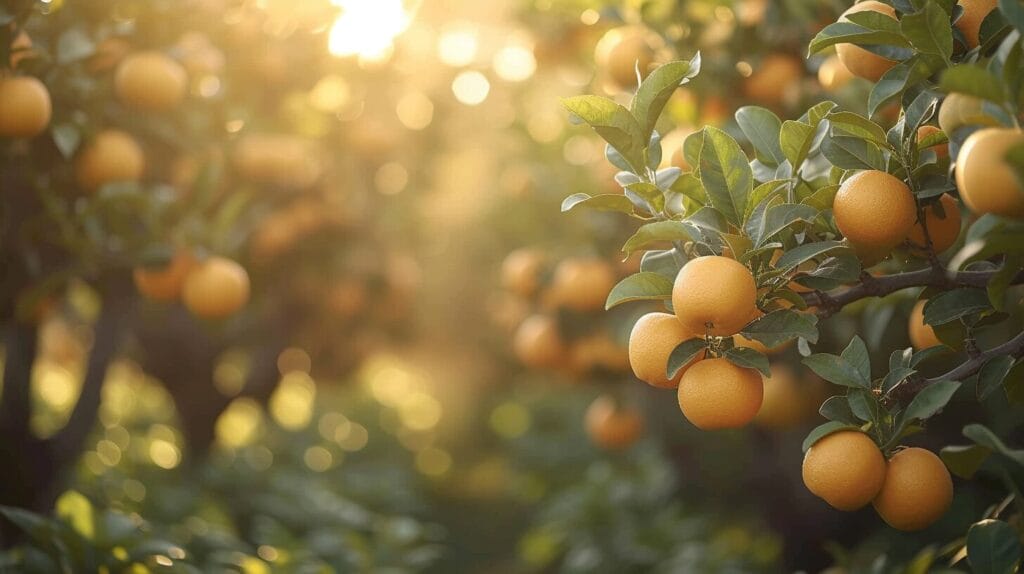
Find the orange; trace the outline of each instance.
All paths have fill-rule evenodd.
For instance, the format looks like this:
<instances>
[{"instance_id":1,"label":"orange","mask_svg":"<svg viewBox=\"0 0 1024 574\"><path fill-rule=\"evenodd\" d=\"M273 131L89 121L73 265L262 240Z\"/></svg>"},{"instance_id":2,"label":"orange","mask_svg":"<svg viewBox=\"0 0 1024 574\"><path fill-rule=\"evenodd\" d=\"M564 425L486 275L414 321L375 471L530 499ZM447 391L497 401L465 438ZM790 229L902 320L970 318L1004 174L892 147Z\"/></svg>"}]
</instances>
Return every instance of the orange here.
<instances>
[{"instance_id":1,"label":"orange","mask_svg":"<svg viewBox=\"0 0 1024 574\"><path fill-rule=\"evenodd\" d=\"M516 356L526 366L535 369L554 368L560 366L566 354L566 349L556 320L551 317L539 314L528 317L518 328L513 339L513 348Z\"/></svg>"},{"instance_id":2,"label":"orange","mask_svg":"<svg viewBox=\"0 0 1024 574\"><path fill-rule=\"evenodd\" d=\"M921 300L916 303L911 312L908 324L908 332L912 345L917 350L921 350L943 344L936 335L932 326L928 325L924 321L923 308L927 301Z\"/></svg>"},{"instance_id":3,"label":"orange","mask_svg":"<svg viewBox=\"0 0 1024 574\"><path fill-rule=\"evenodd\" d=\"M743 86L744 96L756 102L772 105L778 105L782 103L790 90L799 84L804 72L804 67L801 61L790 55L782 53L774 53L766 55L761 61L760 65L744 82Z\"/></svg>"},{"instance_id":4,"label":"orange","mask_svg":"<svg viewBox=\"0 0 1024 574\"><path fill-rule=\"evenodd\" d=\"M75 172L78 183L85 191L94 192L105 184L119 182L134 182L141 179L145 166L145 160L143 152L134 138L123 130L109 129L97 133L84 149L80 150L75 162Z\"/></svg>"},{"instance_id":5,"label":"orange","mask_svg":"<svg viewBox=\"0 0 1024 574\"><path fill-rule=\"evenodd\" d=\"M953 494L953 486L950 474L941 459L929 450L918 448L906 448L895 453L888 462L884 483L873 503L875 509L887 524L899 530L914 531L926 528L943 516L951 505Z\"/></svg>"},{"instance_id":6,"label":"orange","mask_svg":"<svg viewBox=\"0 0 1024 574\"><path fill-rule=\"evenodd\" d=\"M840 60L853 75L876 82L889 70L898 63L878 55L862 47L849 43L841 43L836 45L836 51ZM881 2L873 0L868 0L855 4L846 10L840 18L840 21L849 21L846 16L857 12L868 11L875 11L889 16L896 19L896 14L894 8Z\"/></svg>"},{"instance_id":7,"label":"orange","mask_svg":"<svg viewBox=\"0 0 1024 574\"><path fill-rule=\"evenodd\" d=\"M124 58L117 67L114 78L115 93L120 101L126 105L149 111L166 111L174 108L184 99L188 86L188 79L186 71L178 62L159 52L153 51L146 51L132 54Z\"/></svg>"},{"instance_id":8,"label":"orange","mask_svg":"<svg viewBox=\"0 0 1024 574\"><path fill-rule=\"evenodd\" d=\"M572 258L561 261L555 268L548 298L551 303L579 312L599 311L604 309L607 298L617 280L615 268L607 262L598 258Z\"/></svg>"},{"instance_id":9,"label":"orange","mask_svg":"<svg viewBox=\"0 0 1024 574\"><path fill-rule=\"evenodd\" d=\"M157 301L173 301L180 297L187 275L196 261L189 250L179 250L165 266L157 268L142 266L136 267L133 271L133 279L138 291L147 298Z\"/></svg>"},{"instance_id":10,"label":"orange","mask_svg":"<svg viewBox=\"0 0 1024 574\"><path fill-rule=\"evenodd\" d=\"M917 142L920 142L931 135L942 131L938 127L930 125L924 125L919 127L917 134ZM933 146L938 158L946 158L949 156L948 143L944 143Z\"/></svg>"},{"instance_id":11,"label":"orange","mask_svg":"<svg viewBox=\"0 0 1024 574\"><path fill-rule=\"evenodd\" d=\"M785 342L775 347L769 348L759 341L753 339L749 339L740 334L734 335L734 345L738 347L744 347L753 349L769 356L777 355L783 352L794 344L793 340ZM790 286L795 286L800 290L807 290L803 286L793 283Z\"/></svg>"},{"instance_id":12,"label":"orange","mask_svg":"<svg viewBox=\"0 0 1024 574\"><path fill-rule=\"evenodd\" d=\"M943 252L955 244L961 229L961 217L959 203L951 196L947 194L942 194L937 202L932 203L924 208L925 221L928 235L932 240L932 247L936 254ZM919 220L911 230L908 236L908 240L915 245L923 247L927 244L924 227ZM939 214L939 204L943 213Z\"/></svg>"},{"instance_id":13,"label":"orange","mask_svg":"<svg viewBox=\"0 0 1024 574\"><path fill-rule=\"evenodd\" d=\"M727 336L735 334L757 314L755 279L748 268L733 259L720 256L705 256L693 259L684 265L675 279L672 294L672 301L676 316L687 332L702 334L706 331L715 336Z\"/></svg>"},{"instance_id":14,"label":"orange","mask_svg":"<svg viewBox=\"0 0 1024 574\"><path fill-rule=\"evenodd\" d=\"M254 183L276 185L285 187L304 188L314 184L322 172L321 158L313 142L296 136L280 134L248 134L240 139L233 151L232 158L233 164L243 178Z\"/></svg>"},{"instance_id":15,"label":"orange","mask_svg":"<svg viewBox=\"0 0 1024 574\"><path fill-rule=\"evenodd\" d=\"M825 91L835 92L843 88L855 77L840 60L837 55L831 55L822 62L817 75L819 83Z\"/></svg>"},{"instance_id":16,"label":"orange","mask_svg":"<svg viewBox=\"0 0 1024 574\"><path fill-rule=\"evenodd\" d=\"M599 41L595 49L595 62L619 88L634 89L638 86L637 71L638 68L642 77L646 77L655 60L657 51L662 43L661 38L645 27L637 26L610 29Z\"/></svg>"},{"instance_id":17,"label":"orange","mask_svg":"<svg viewBox=\"0 0 1024 574\"><path fill-rule=\"evenodd\" d=\"M212 257L194 266L187 276L183 288L183 301L187 309L197 317L209 319L221 319L230 316L246 305L250 295L250 283L248 274L243 267L233 260L222 257Z\"/></svg>"},{"instance_id":18,"label":"orange","mask_svg":"<svg viewBox=\"0 0 1024 574\"><path fill-rule=\"evenodd\" d=\"M595 399L586 411L584 423L588 435L594 443L600 447L610 450L619 450L629 447L639 439L644 429L644 421L640 413L634 409L621 407L610 395L601 395Z\"/></svg>"},{"instance_id":19,"label":"orange","mask_svg":"<svg viewBox=\"0 0 1024 574\"><path fill-rule=\"evenodd\" d=\"M540 276L545 260L544 254L539 250L524 248L515 250L508 254L502 264L501 271L501 279L503 287L511 292L524 297L529 297L536 293L540 283Z\"/></svg>"},{"instance_id":20,"label":"orange","mask_svg":"<svg viewBox=\"0 0 1024 574\"><path fill-rule=\"evenodd\" d=\"M119 64L131 50L131 45L127 40L117 37L107 37L99 42L94 53L87 62L87 66L90 71L94 73L101 73L112 69Z\"/></svg>"},{"instance_id":21,"label":"orange","mask_svg":"<svg viewBox=\"0 0 1024 574\"><path fill-rule=\"evenodd\" d=\"M964 35L967 41L969 48L976 48L979 44L979 36L981 25L985 18L990 12L996 8L997 0L959 0L957 3L963 8L963 12L960 18L956 21L955 25Z\"/></svg>"},{"instance_id":22,"label":"orange","mask_svg":"<svg viewBox=\"0 0 1024 574\"><path fill-rule=\"evenodd\" d=\"M837 228L850 242L869 250L887 250L893 248L905 239L916 221L916 204L908 186L901 180L885 172L876 170L866 170L857 173L843 182L834 199L833 212Z\"/></svg>"},{"instance_id":23,"label":"orange","mask_svg":"<svg viewBox=\"0 0 1024 574\"><path fill-rule=\"evenodd\" d=\"M617 373L628 372L630 366L628 350L613 340L607 332L597 332L575 340L572 344L569 355L570 369L581 376L598 370L610 373Z\"/></svg>"},{"instance_id":24,"label":"orange","mask_svg":"<svg viewBox=\"0 0 1024 574\"><path fill-rule=\"evenodd\" d=\"M755 418L755 424L769 429L782 430L794 428L813 418L817 412L820 403L824 398L824 388L821 380L816 377L802 382L791 368L783 364L771 364L771 377L763 378L764 394L762 405Z\"/></svg>"},{"instance_id":25,"label":"orange","mask_svg":"<svg viewBox=\"0 0 1024 574\"><path fill-rule=\"evenodd\" d=\"M739 367L722 358L700 360L688 368L681 378L678 390L678 400L680 408L686 418L698 428L705 430L739 428L752 421L761 407L763 398L763 384L761 375L756 370Z\"/></svg>"},{"instance_id":26,"label":"orange","mask_svg":"<svg viewBox=\"0 0 1024 574\"><path fill-rule=\"evenodd\" d=\"M629 362L635 376L639 379L653 386L661 388L676 388L687 366L671 380L667 378L667 367L670 354L680 343L696 336L686 331L673 314L655 312L646 314L635 323L630 335L628 352ZM699 358L695 358L688 364L692 366Z\"/></svg>"},{"instance_id":27,"label":"orange","mask_svg":"<svg viewBox=\"0 0 1024 574\"><path fill-rule=\"evenodd\" d=\"M938 120L939 127L949 136L953 135L955 130L962 126L969 125L994 126L998 125L998 121L984 110L983 100L969 95L958 93L950 93L943 100L939 109Z\"/></svg>"},{"instance_id":28,"label":"orange","mask_svg":"<svg viewBox=\"0 0 1024 574\"><path fill-rule=\"evenodd\" d=\"M806 453L802 467L802 477L807 489L837 509L847 511L859 510L873 500L882 488L886 475L886 462L879 448L871 438L859 431L847 430L829 434L814 444Z\"/></svg>"},{"instance_id":29,"label":"orange","mask_svg":"<svg viewBox=\"0 0 1024 574\"><path fill-rule=\"evenodd\" d=\"M31 138L45 130L49 124L52 114L52 106L49 91L41 81L34 77L21 76L0 79L0 137Z\"/></svg>"},{"instance_id":30,"label":"orange","mask_svg":"<svg viewBox=\"0 0 1024 574\"><path fill-rule=\"evenodd\" d=\"M961 198L969 209L976 214L990 213L1006 217L1024 218L1024 190L1018 177L1004 158L1009 149L1024 142L1024 132L1016 129L1002 128L986 128L977 131L967 138L957 157L955 178Z\"/></svg>"}]
</instances>

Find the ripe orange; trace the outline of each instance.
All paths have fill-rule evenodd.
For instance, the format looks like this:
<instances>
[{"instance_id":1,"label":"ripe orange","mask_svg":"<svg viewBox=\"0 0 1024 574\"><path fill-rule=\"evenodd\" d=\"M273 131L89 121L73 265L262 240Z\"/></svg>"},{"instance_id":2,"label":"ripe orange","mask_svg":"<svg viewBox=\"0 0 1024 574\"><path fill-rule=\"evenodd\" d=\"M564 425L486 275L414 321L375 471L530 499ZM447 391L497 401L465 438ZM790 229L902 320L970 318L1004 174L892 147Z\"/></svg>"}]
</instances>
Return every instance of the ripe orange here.
<instances>
[{"instance_id":1,"label":"ripe orange","mask_svg":"<svg viewBox=\"0 0 1024 574\"><path fill-rule=\"evenodd\" d=\"M233 150L232 159L233 164L243 178L255 183L276 185L297 188L305 188L316 182L322 172L322 163L318 150L311 141L295 136L279 134L248 134L240 139Z\"/></svg>"},{"instance_id":2,"label":"ripe orange","mask_svg":"<svg viewBox=\"0 0 1024 574\"><path fill-rule=\"evenodd\" d=\"M0 137L31 138L41 133L49 124L52 114L52 106L49 91L41 81L33 77L20 76L0 79Z\"/></svg>"},{"instance_id":3,"label":"ripe orange","mask_svg":"<svg viewBox=\"0 0 1024 574\"><path fill-rule=\"evenodd\" d=\"M740 334L734 335L734 345L738 347L744 347L753 349L769 356L777 355L783 352L794 344L793 340L788 341L775 347L769 348L759 341L753 339L749 339ZM802 289L806 289L801 285L793 284Z\"/></svg>"},{"instance_id":4,"label":"ripe orange","mask_svg":"<svg viewBox=\"0 0 1024 574\"><path fill-rule=\"evenodd\" d=\"M233 314L247 304L250 294L250 283L248 274L244 268L233 260L222 257L212 257L194 266L186 278L183 290L183 301L187 309L197 317L209 319L222 319Z\"/></svg>"},{"instance_id":5,"label":"ripe orange","mask_svg":"<svg viewBox=\"0 0 1024 574\"><path fill-rule=\"evenodd\" d=\"M995 126L999 124L996 119L985 111L983 107L983 100L969 95L958 93L950 93L943 100L939 109L938 120L939 127L950 137L958 127L968 125Z\"/></svg>"},{"instance_id":6,"label":"ripe orange","mask_svg":"<svg viewBox=\"0 0 1024 574\"><path fill-rule=\"evenodd\" d=\"M735 334L757 314L756 302L757 292L754 278L749 269L734 259L720 256L705 256L693 259L684 265L675 279L672 295L672 301L676 316L686 331L703 335L706 331L715 336L727 336Z\"/></svg>"},{"instance_id":7,"label":"ripe orange","mask_svg":"<svg viewBox=\"0 0 1024 574\"><path fill-rule=\"evenodd\" d=\"M90 71L94 73L101 73L112 69L119 64L131 50L131 46L129 42L122 38L114 36L105 38L99 42L93 55L87 62L87 66Z\"/></svg>"},{"instance_id":8,"label":"ripe orange","mask_svg":"<svg viewBox=\"0 0 1024 574\"><path fill-rule=\"evenodd\" d=\"M667 365L670 354L680 343L696 336L686 331L674 315L656 312L645 314L635 324L630 335L628 353L630 366L637 378L653 386L661 388L676 388L687 366L670 381L667 376ZM699 359L695 359L688 364L691 366Z\"/></svg>"},{"instance_id":9,"label":"ripe orange","mask_svg":"<svg viewBox=\"0 0 1024 574\"><path fill-rule=\"evenodd\" d=\"M955 244L961 229L961 217L959 203L951 196L947 194L942 194L938 203L934 203L924 208L925 221L928 234L931 238L934 252L938 254L943 252ZM915 245L923 247L927 244L924 227L919 220L911 230L908 236L908 240ZM941 205L942 215L939 214L939 205ZM920 254L923 250L914 249Z\"/></svg>"},{"instance_id":10,"label":"ripe orange","mask_svg":"<svg viewBox=\"0 0 1024 574\"><path fill-rule=\"evenodd\" d=\"M875 509L887 524L899 530L912 531L924 529L942 517L951 505L953 494L953 486L950 474L941 459L929 450L918 448L906 448L895 453L888 462L884 483L873 503Z\"/></svg>"},{"instance_id":11,"label":"ripe orange","mask_svg":"<svg viewBox=\"0 0 1024 574\"><path fill-rule=\"evenodd\" d=\"M524 297L529 297L536 293L540 283L540 276L545 260L544 254L540 251L535 249L521 248L508 254L502 264L501 271L501 279L503 287L511 292Z\"/></svg>"},{"instance_id":12,"label":"ripe orange","mask_svg":"<svg viewBox=\"0 0 1024 574\"><path fill-rule=\"evenodd\" d=\"M617 373L628 372L630 366L628 350L613 340L607 332L597 332L572 341L569 355L570 370L581 376L600 370L610 373Z\"/></svg>"},{"instance_id":13,"label":"ripe orange","mask_svg":"<svg viewBox=\"0 0 1024 574\"><path fill-rule=\"evenodd\" d=\"M566 349L556 320L551 317L539 314L528 317L518 328L513 339L513 349L518 359L526 366L535 369L555 368L561 365L566 354Z\"/></svg>"},{"instance_id":14,"label":"ripe orange","mask_svg":"<svg viewBox=\"0 0 1024 574\"><path fill-rule=\"evenodd\" d=\"M86 147L79 152L75 162L75 172L78 183L85 191L93 192L107 183L122 182L134 182L141 179L145 165L144 153L134 138L123 130L109 129L97 133Z\"/></svg>"},{"instance_id":15,"label":"ripe orange","mask_svg":"<svg viewBox=\"0 0 1024 574\"><path fill-rule=\"evenodd\" d=\"M925 305L926 301L922 300L916 303L911 312L908 324L908 331L909 337L913 346L916 350L921 350L943 344L936 335L932 327L924 322L923 309Z\"/></svg>"},{"instance_id":16,"label":"ripe orange","mask_svg":"<svg viewBox=\"0 0 1024 574\"><path fill-rule=\"evenodd\" d=\"M798 426L814 417L820 404L824 398L824 387L821 379L814 377L802 382L791 367L781 364L771 364L771 378L763 378L764 394L762 405L754 420L755 424L766 428L778 430L787 430Z\"/></svg>"},{"instance_id":17,"label":"ripe orange","mask_svg":"<svg viewBox=\"0 0 1024 574\"><path fill-rule=\"evenodd\" d=\"M882 488L886 475L886 462L879 448L871 438L859 431L847 430L830 434L815 443L806 453L802 467L803 482L811 492L838 510L850 511L860 509L873 500Z\"/></svg>"},{"instance_id":18,"label":"ripe orange","mask_svg":"<svg viewBox=\"0 0 1024 574\"><path fill-rule=\"evenodd\" d=\"M133 269L133 280L138 291L147 298L157 301L173 301L180 297L187 276L195 263L195 259L190 251L182 249L177 252L166 266L158 268L140 266Z\"/></svg>"},{"instance_id":19,"label":"ripe orange","mask_svg":"<svg viewBox=\"0 0 1024 574\"><path fill-rule=\"evenodd\" d=\"M1016 129L1000 128L986 128L975 132L966 140L957 157L955 178L961 198L970 210L977 214L990 213L1007 217L1024 217L1024 187L1004 157L1009 149L1024 142L1024 132Z\"/></svg>"},{"instance_id":20,"label":"ripe orange","mask_svg":"<svg viewBox=\"0 0 1024 574\"><path fill-rule=\"evenodd\" d=\"M938 127L930 125L924 125L919 127L916 138L919 143L932 134L942 131ZM947 158L949 154L949 148L948 143L935 145L934 148L938 158Z\"/></svg>"},{"instance_id":21,"label":"ripe orange","mask_svg":"<svg viewBox=\"0 0 1024 574\"><path fill-rule=\"evenodd\" d=\"M599 69L603 70L618 87L625 89L635 89L638 85L636 70L639 69L641 76L646 77L655 60L657 51L662 43L660 37L645 27L637 26L629 26L610 29L599 41L595 49L595 61Z\"/></svg>"},{"instance_id":22,"label":"ripe orange","mask_svg":"<svg viewBox=\"0 0 1024 574\"><path fill-rule=\"evenodd\" d=\"M613 266L604 260L597 258L571 258L561 261L555 268L548 298L550 303L580 312L597 311L604 309L608 295L616 283L617 276Z\"/></svg>"},{"instance_id":23,"label":"ripe orange","mask_svg":"<svg viewBox=\"0 0 1024 574\"><path fill-rule=\"evenodd\" d=\"M846 67L841 61L837 55L832 55L822 62L817 75L819 83L825 91L835 92L843 88L855 77Z\"/></svg>"},{"instance_id":24,"label":"ripe orange","mask_svg":"<svg viewBox=\"0 0 1024 574\"><path fill-rule=\"evenodd\" d=\"M840 60L849 71L856 76L876 82L889 70L895 66L897 62L887 59L859 46L849 43L841 43L836 45L836 51ZM894 8L887 4L874 0L867 0L853 5L842 14L839 21L849 21L845 16L862 11L875 11L889 16L896 19L896 14Z\"/></svg>"},{"instance_id":25,"label":"ripe orange","mask_svg":"<svg viewBox=\"0 0 1024 574\"><path fill-rule=\"evenodd\" d=\"M756 102L772 105L780 105L792 88L798 86L804 72L804 67L801 61L790 55L782 53L773 53L765 56L761 61L759 67L754 69L753 73L744 81L743 90L746 97Z\"/></svg>"},{"instance_id":26,"label":"ripe orange","mask_svg":"<svg viewBox=\"0 0 1024 574\"><path fill-rule=\"evenodd\" d=\"M129 55L120 62L114 75L114 89L119 100L126 105L149 111L166 111L174 108L184 99L188 85L188 77L186 71L178 62L159 52L153 51L146 51Z\"/></svg>"},{"instance_id":27,"label":"ripe orange","mask_svg":"<svg viewBox=\"0 0 1024 574\"><path fill-rule=\"evenodd\" d=\"M639 439L644 429L644 421L641 415L637 410L623 407L617 404L614 398L608 395L601 395L595 399L586 411L584 423L588 435L597 446L610 450L619 450L629 447Z\"/></svg>"},{"instance_id":28,"label":"ripe orange","mask_svg":"<svg viewBox=\"0 0 1024 574\"><path fill-rule=\"evenodd\" d=\"M963 12L960 18L956 21L955 25L964 35L967 41L969 48L976 48L979 44L979 36L981 25L985 18L990 12L996 8L997 0L959 0L958 4L963 8Z\"/></svg>"},{"instance_id":29,"label":"ripe orange","mask_svg":"<svg viewBox=\"0 0 1024 574\"><path fill-rule=\"evenodd\" d=\"M683 375L678 387L678 400L680 408L686 418L697 427L704 430L738 428L748 424L757 414L763 401L763 384L761 375L756 370L741 368L722 358L700 360L688 368Z\"/></svg>"},{"instance_id":30,"label":"ripe orange","mask_svg":"<svg viewBox=\"0 0 1024 574\"><path fill-rule=\"evenodd\" d=\"M834 199L833 212L836 224L840 231L850 242L869 250L889 250L904 240L916 221L916 204L908 186L901 180L885 172L876 170L866 170L857 173L842 183Z\"/></svg>"}]
</instances>

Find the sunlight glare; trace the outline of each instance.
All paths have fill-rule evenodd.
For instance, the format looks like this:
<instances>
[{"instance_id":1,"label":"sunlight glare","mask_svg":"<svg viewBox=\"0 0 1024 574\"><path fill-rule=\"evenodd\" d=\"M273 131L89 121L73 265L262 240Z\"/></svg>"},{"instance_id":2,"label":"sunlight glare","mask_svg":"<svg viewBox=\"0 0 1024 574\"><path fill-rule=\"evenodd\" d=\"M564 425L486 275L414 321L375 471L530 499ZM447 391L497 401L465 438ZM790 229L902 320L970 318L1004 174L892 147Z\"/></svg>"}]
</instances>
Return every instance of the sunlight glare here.
<instances>
[{"instance_id":1,"label":"sunlight glare","mask_svg":"<svg viewBox=\"0 0 1024 574\"><path fill-rule=\"evenodd\" d=\"M336 56L358 56L362 59L370 61L379 61L387 59L390 55L394 40L411 24L411 16L403 4L403 0L332 0L333 4L342 10L331 29L329 39L329 51Z\"/></svg>"}]
</instances>

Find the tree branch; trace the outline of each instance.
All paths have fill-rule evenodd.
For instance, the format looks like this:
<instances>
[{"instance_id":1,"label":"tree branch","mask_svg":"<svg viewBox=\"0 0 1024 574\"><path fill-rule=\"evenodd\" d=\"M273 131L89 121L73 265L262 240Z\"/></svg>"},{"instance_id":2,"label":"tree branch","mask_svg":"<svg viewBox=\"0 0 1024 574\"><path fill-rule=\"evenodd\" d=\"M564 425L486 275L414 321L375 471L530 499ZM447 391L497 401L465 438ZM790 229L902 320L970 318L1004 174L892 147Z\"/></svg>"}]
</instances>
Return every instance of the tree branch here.
<instances>
[{"instance_id":1,"label":"tree branch","mask_svg":"<svg viewBox=\"0 0 1024 574\"><path fill-rule=\"evenodd\" d=\"M31 410L31 373L36 354L38 327L34 324L28 324L15 321L10 325L5 348L5 363L3 373L3 387L0 396L0 428L3 434L10 437L12 441L18 441L29 435L29 421Z\"/></svg>"},{"instance_id":2,"label":"tree branch","mask_svg":"<svg viewBox=\"0 0 1024 574\"><path fill-rule=\"evenodd\" d=\"M851 287L829 293L820 291L801 293L807 305L817 307L817 315L822 318L831 316L850 304L865 298L885 296L907 288L916 287L936 287L946 289L962 287L971 287L984 288L999 271L972 271L950 272L940 268L931 267L920 270L879 277L875 277L865 274L859 283ZM1013 279L1013 284L1024 283L1024 273Z\"/></svg>"}]
</instances>

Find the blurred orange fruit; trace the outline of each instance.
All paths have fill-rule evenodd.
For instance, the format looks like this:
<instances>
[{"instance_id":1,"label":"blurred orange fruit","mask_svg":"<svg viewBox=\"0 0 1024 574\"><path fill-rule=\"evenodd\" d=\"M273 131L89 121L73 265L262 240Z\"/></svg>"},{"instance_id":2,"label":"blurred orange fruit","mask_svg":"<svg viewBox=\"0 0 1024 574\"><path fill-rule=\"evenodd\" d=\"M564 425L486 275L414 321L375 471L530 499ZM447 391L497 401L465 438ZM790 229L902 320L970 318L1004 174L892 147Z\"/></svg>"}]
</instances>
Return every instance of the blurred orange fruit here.
<instances>
[{"instance_id":1,"label":"blurred orange fruit","mask_svg":"<svg viewBox=\"0 0 1024 574\"><path fill-rule=\"evenodd\" d=\"M107 129L96 134L88 144L79 152L75 162L75 172L78 183L86 192L93 192L107 183L135 182L141 179L145 166L145 159L143 151L134 138L126 132L114 129Z\"/></svg>"},{"instance_id":2,"label":"blurred orange fruit","mask_svg":"<svg viewBox=\"0 0 1024 574\"><path fill-rule=\"evenodd\" d=\"M37 78L24 76L0 78L0 137L31 138L43 132L49 124L52 113L52 106L49 92L45 85Z\"/></svg>"},{"instance_id":3,"label":"blurred orange fruit","mask_svg":"<svg viewBox=\"0 0 1024 574\"><path fill-rule=\"evenodd\" d=\"M185 280L183 291L183 301L187 309L197 317L208 319L221 319L230 316L246 305L250 295L250 283L248 274L243 266L232 260L224 257L211 257L192 267Z\"/></svg>"}]
</instances>

